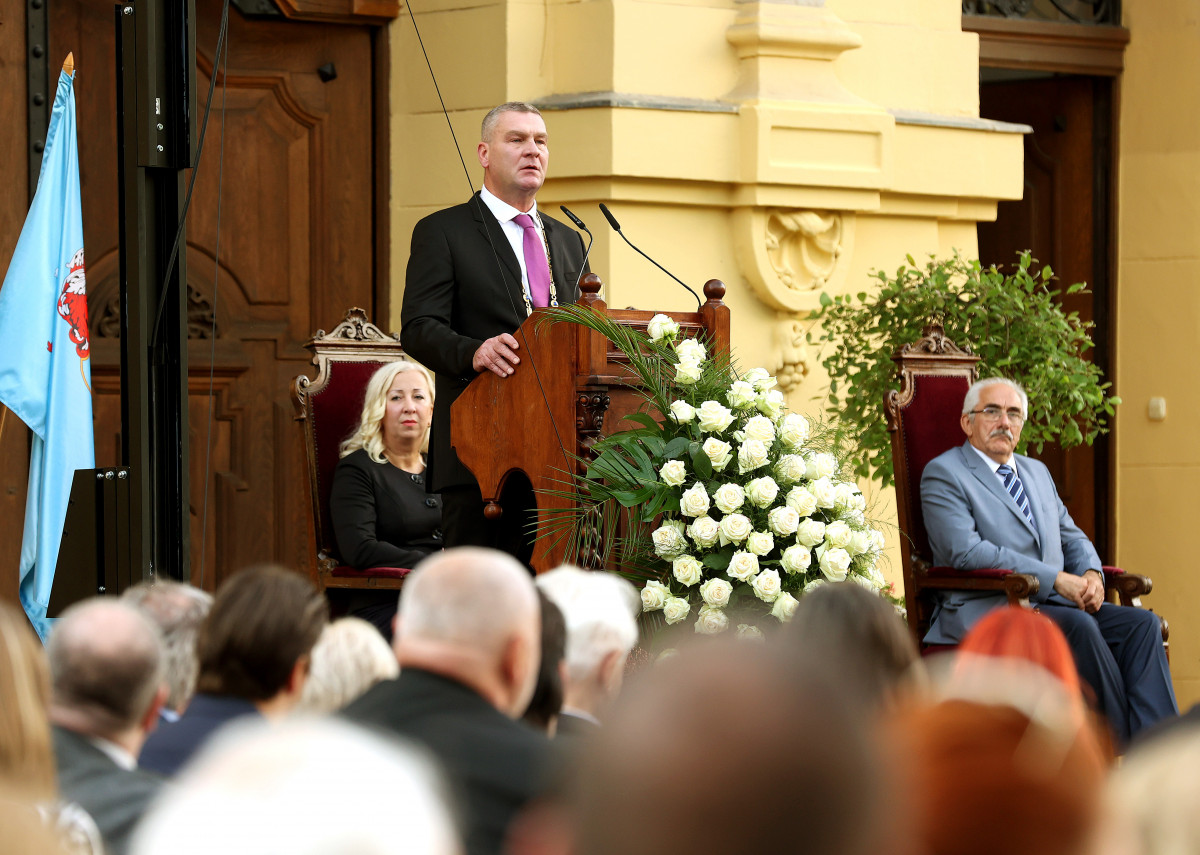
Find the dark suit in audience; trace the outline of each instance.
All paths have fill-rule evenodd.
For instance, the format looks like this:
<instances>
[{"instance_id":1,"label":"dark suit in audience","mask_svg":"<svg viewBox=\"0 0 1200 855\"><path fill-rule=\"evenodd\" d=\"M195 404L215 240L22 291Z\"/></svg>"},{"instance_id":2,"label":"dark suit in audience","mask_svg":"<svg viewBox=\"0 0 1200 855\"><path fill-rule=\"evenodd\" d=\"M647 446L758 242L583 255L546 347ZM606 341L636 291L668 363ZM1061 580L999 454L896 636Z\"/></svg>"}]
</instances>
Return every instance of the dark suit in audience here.
<instances>
[{"instance_id":1,"label":"dark suit in audience","mask_svg":"<svg viewBox=\"0 0 1200 855\"><path fill-rule=\"evenodd\" d=\"M246 716L261 717L258 709L251 701L240 698L215 696L201 693L194 696L184 715L174 723L161 725L147 740L140 758L141 765L168 777L173 776L216 731L232 720Z\"/></svg>"}]
</instances>

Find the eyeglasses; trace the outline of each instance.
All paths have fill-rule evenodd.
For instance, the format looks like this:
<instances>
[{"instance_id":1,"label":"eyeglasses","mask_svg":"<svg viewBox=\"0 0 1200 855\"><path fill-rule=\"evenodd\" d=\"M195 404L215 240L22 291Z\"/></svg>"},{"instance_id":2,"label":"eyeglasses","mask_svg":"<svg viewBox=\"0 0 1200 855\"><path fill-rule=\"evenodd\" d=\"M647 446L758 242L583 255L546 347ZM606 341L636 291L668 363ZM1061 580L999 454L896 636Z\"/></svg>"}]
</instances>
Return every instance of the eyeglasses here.
<instances>
[{"instance_id":1,"label":"eyeglasses","mask_svg":"<svg viewBox=\"0 0 1200 855\"><path fill-rule=\"evenodd\" d=\"M997 406L988 406L981 409L968 411L970 415L981 415L988 421L998 421L1002 415L1007 416L1009 422L1015 425L1019 425L1023 423L1025 417L1021 411L1016 408L1012 408L1005 410Z\"/></svg>"}]
</instances>

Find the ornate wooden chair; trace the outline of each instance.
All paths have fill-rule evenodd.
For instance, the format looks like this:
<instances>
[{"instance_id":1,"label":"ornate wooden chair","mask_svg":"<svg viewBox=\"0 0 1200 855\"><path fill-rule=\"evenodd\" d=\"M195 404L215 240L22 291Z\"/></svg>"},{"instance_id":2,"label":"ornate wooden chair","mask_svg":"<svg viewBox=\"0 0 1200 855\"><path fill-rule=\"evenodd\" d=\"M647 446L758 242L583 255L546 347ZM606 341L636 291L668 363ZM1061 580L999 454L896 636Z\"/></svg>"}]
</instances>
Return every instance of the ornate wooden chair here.
<instances>
[{"instance_id":1,"label":"ornate wooden chair","mask_svg":"<svg viewBox=\"0 0 1200 855\"><path fill-rule=\"evenodd\" d=\"M940 323L927 326L920 341L901 347L893 356L900 373L901 389L886 394L884 404L892 445L903 574L908 622L919 643L928 630L936 591L991 591L1005 594L1011 604L1028 606L1030 597L1038 592L1038 579L1002 567L969 571L933 566L920 502L920 482L925 466L940 454L965 441L959 425L965 393L977 376L979 358L946 338ZM1108 566L1104 567L1107 600L1127 606L1141 606L1140 597L1151 592L1151 579ZM1169 632L1163 620L1164 646Z\"/></svg>"},{"instance_id":2,"label":"ornate wooden chair","mask_svg":"<svg viewBox=\"0 0 1200 855\"><path fill-rule=\"evenodd\" d=\"M403 356L398 335L384 333L368 320L363 309L353 307L329 334L320 329L304 346L313 353L312 364L318 368L316 379L301 374L293 380L294 403L297 411L296 420L302 424L307 458L317 555L317 582L324 588L400 588L410 568L375 568L365 571L341 565L329 513L329 497L333 474L339 459L339 445L355 427L361 413L365 388L372 374L383 365Z\"/></svg>"}]
</instances>

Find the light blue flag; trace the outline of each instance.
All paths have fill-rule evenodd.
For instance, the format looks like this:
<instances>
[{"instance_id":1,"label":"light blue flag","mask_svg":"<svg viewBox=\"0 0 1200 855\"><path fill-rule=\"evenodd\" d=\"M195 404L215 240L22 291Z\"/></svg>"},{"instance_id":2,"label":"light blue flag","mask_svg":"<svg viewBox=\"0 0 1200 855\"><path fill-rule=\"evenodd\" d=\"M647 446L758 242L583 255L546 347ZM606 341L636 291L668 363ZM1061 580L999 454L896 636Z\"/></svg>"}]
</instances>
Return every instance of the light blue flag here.
<instances>
[{"instance_id":1,"label":"light blue flag","mask_svg":"<svg viewBox=\"0 0 1200 855\"><path fill-rule=\"evenodd\" d=\"M95 466L82 223L73 78L65 71L60 74L36 193L0 291L0 400L33 431L27 502L20 562L20 599L28 617L44 640L50 623L46 616L74 471Z\"/></svg>"}]
</instances>

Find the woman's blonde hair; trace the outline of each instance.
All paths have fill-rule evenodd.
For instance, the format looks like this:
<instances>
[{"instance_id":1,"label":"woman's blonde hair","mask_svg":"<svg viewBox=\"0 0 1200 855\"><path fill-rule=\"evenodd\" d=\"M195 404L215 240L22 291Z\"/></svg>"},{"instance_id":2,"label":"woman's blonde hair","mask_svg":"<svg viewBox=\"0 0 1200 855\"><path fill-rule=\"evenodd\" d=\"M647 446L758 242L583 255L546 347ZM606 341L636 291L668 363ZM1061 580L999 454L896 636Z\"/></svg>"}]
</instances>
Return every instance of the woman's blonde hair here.
<instances>
[{"instance_id":1,"label":"woman's blonde hair","mask_svg":"<svg viewBox=\"0 0 1200 855\"><path fill-rule=\"evenodd\" d=\"M359 449L365 449L372 460L378 463L386 462L382 424L386 411L388 392L396 377L402 373L412 371L420 373L424 378L429 392L430 404L434 402L434 383L430 372L423 366L404 357L384 365L373 374L366 387L363 406L358 426L340 446L339 456L344 457ZM423 452L428 450L428 429L420 447Z\"/></svg>"},{"instance_id":2,"label":"woman's blonde hair","mask_svg":"<svg viewBox=\"0 0 1200 855\"><path fill-rule=\"evenodd\" d=\"M21 613L6 603L0 602L0 780L18 784L26 796L38 801L52 801L57 795L55 766L48 713L50 694L50 678L44 651Z\"/></svg>"}]
</instances>

